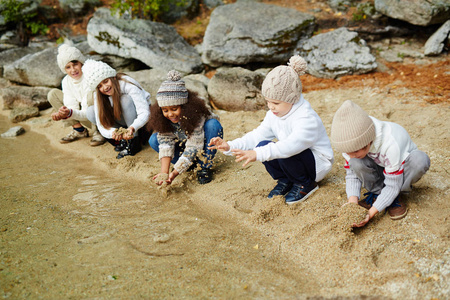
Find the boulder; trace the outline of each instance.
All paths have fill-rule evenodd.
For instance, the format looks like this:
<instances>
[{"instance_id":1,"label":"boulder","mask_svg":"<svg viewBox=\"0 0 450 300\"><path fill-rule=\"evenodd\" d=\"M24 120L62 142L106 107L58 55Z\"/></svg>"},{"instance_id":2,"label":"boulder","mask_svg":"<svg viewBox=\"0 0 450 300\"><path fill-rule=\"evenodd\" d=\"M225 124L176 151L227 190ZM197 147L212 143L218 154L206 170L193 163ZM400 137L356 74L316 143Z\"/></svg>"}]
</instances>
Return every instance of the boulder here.
<instances>
[{"instance_id":1,"label":"boulder","mask_svg":"<svg viewBox=\"0 0 450 300\"><path fill-rule=\"evenodd\" d=\"M240 67L235 67L233 68L219 68L215 74L211 79L208 86L208 91L211 100L215 107L216 108L228 111L254 111L264 109L266 106L266 102L261 93L261 87L264 79L264 75L258 72L254 72Z\"/></svg>"},{"instance_id":2,"label":"boulder","mask_svg":"<svg viewBox=\"0 0 450 300\"><path fill-rule=\"evenodd\" d=\"M445 43L447 43L448 45L450 30L450 20L449 20L443 24L427 41L424 46L424 54L428 56L435 55L439 55L442 51L444 47Z\"/></svg>"},{"instance_id":3,"label":"boulder","mask_svg":"<svg viewBox=\"0 0 450 300\"><path fill-rule=\"evenodd\" d=\"M278 63L287 61L292 55L299 42L310 37L315 25L313 16L289 8L248 1L242 1L232 4L218 6L212 13L204 37L202 48L202 59L205 64L215 67L225 64L238 65L243 65L254 62Z\"/></svg>"},{"instance_id":4,"label":"boulder","mask_svg":"<svg viewBox=\"0 0 450 300\"><path fill-rule=\"evenodd\" d=\"M444 22L450 18L450 1L440 0L401 0L403 1L395 0L375 0L375 9L379 12L391 18L402 20L415 25L425 26L433 24L439 24Z\"/></svg>"},{"instance_id":5,"label":"boulder","mask_svg":"<svg viewBox=\"0 0 450 300\"><path fill-rule=\"evenodd\" d=\"M57 64L56 58L57 52L57 47L53 47L31 54L27 55L18 60L4 66L3 77L11 81L31 86L37 86L58 87L61 85L61 81L64 76Z\"/></svg>"},{"instance_id":6,"label":"boulder","mask_svg":"<svg viewBox=\"0 0 450 300\"><path fill-rule=\"evenodd\" d=\"M12 110L11 111L9 117L10 121L14 123L20 122L26 120L30 118L39 116L39 109L36 107L19 107Z\"/></svg>"},{"instance_id":7,"label":"boulder","mask_svg":"<svg viewBox=\"0 0 450 300\"><path fill-rule=\"evenodd\" d=\"M43 87L37 87L15 86L9 86L0 90L0 97L3 102L3 109L12 109L16 107L36 107L42 110L51 107L47 99L47 95L51 88Z\"/></svg>"},{"instance_id":8,"label":"boulder","mask_svg":"<svg viewBox=\"0 0 450 300\"><path fill-rule=\"evenodd\" d=\"M0 77L3 77L3 70L5 65L11 64L25 56L29 54L37 53L37 52L41 51L46 48L30 47L18 47L14 48L3 51L0 52Z\"/></svg>"},{"instance_id":9,"label":"boulder","mask_svg":"<svg viewBox=\"0 0 450 300\"><path fill-rule=\"evenodd\" d=\"M377 68L376 59L370 52L369 46L367 48L366 42L358 37L358 33L349 31L345 28L339 28L339 29L314 36L303 44L298 50L299 54L308 62L308 73L314 76L324 78L334 78L345 75L367 73Z\"/></svg>"},{"instance_id":10,"label":"boulder","mask_svg":"<svg viewBox=\"0 0 450 300\"><path fill-rule=\"evenodd\" d=\"M108 9L104 8L100 8L95 13L93 17L89 22L87 28L87 37L89 45L97 52L101 54L110 54L128 58L138 59L150 67L169 71L175 69L185 74L201 72L203 66L200 57L197 51L184 40L176 31L174 27L161 23L138 19L132 20L127 20L113 17Z\"/></svg>"}]
</instances>

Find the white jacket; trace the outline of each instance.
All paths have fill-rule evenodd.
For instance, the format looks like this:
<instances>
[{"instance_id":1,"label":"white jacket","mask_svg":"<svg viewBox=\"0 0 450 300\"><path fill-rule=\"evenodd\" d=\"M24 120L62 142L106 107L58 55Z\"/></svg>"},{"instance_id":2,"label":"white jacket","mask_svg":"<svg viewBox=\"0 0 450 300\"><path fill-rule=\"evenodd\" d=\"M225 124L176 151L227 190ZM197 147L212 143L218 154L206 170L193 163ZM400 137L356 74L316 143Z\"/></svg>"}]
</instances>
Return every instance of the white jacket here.
<instances>
[{"instance_id":1,"label":"white jacket","mask_svg":"<svg viewBox=\"0 0 450 300\"><path fill-rule=\"evenodd\" d=\"M302 95L297 103L293 105L290 111L284 117L278 117L268 110L262 123L255 129L242 137L229 142L230 150L224 154L231 155L231 149L251 150L255 150L257 155L257 160L262 162L277 159L287 158L300 153L307 149L311 150L314 156L316 165L316 181L321 181L331 169L334 160L334 156L329 139L322 121L315 111L311 107L309 102L304 99ZM274 140L278 140L274 143L270 143L262 147L255 148L259 142L266 140Z\"/></svg>"},{"instance_id":2,"label":"white jacket","mask_svg":"<svg viewBox=\"0 0 450 300\"><path fill-rule=\"evenodd\" d=\"M91 100L92 102L92 93L88 92L89 88L86 81L83 75L79 80L75 80L68 75L67 75L62 79L63 102L66 107L72 109L72 115L68 118L77 120L84 121L88 120L86 116L86 111L88 107L93 104L88 102Z\"/></svg>"}]
</instances>

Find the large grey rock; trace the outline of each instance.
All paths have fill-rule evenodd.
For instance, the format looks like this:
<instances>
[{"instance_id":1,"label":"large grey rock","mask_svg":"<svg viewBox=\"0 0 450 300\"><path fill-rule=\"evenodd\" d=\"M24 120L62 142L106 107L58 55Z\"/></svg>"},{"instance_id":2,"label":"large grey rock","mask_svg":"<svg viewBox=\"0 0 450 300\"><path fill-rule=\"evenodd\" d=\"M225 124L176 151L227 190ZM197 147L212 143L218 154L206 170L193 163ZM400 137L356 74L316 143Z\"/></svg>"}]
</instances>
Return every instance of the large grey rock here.
<instances>
[{"instance_id":1,"label":"large grey rock","mask_svg":"<svg viewBox=\"0 0 450 300\"><path fill-rule=\"evenodd\" d=\"M191 46L178 34L174 28L166 24L137 19L133 20L128 20L112 17L109 10L105 8L101 8L96 11L93 18L89 22L87 28L89 45L97 52L101 54L111 54L127 58L133 58L141 61L150 67L166 70L175 69L185 74L200 72L203 67L200 56L196 50Z\"/></svg>"},{"instance_id":2,"label":"large grey rock","mask_svg":"<svg viewBox=\"0 0 450 300\"><path fill-rule=\"evenodd\" d=\"M57 48L53 47L31 54L29 54L14 62L6 65L4 64L3 77L11 81L31 86L39 86L56 87L60 86L61 81L64 76L57 64L56 58L57 52Z\"/></svg>"},{"instance_id":3,"label":"large grey rock","mask_svg":"<svg viewBox=\"0 0 450 300\"><path fill-rule=\"evenodd\" d=\"M38 48L32 47L17 47L0 52L0 77L3 77L3 69L5 65L10 64L23 57L29 54L35 53L40 51L43 50Z\"/></svg>"},{"instance_id":4,"label":"large grey rock","mask_svg":"<svg viewBox=\"0 0 450 300\"><path fill-rule=\"evenodd\" d=\"M218 109L222 109L228 111L254 111L266 108L266 102L261 93L261 87L264 79L264 75L258 72L254 72L240 67L235 67L233 68L220 68L211 79L208 86L208 91L211 100Z\"/></svg>"},{"instance_id":5,"label":"large grey rock","mask_svg":"<svg viewBox=\"0 0 450 300\"><path fill-rule=\"evenodd\" d=\"M450 18L450 1L446 0L393 0L375 0L375 9L379 12L389 17L405 21L415 25L427 26L427 25L443 23Z\"/></svg>"},{"instance_id":6,"label":"large grey rock","mask_svg":"<svg viewBox=\"0 0 450 300\"><path fill-rule=\"evenodd\" d=\"M424 54L428 56L435 55L439 55L442 51L444 47L445 42L449 40L450 28L450 20L449 20L443 24L427 41L424 46Z\"/></svg>"},{"instance_id":7,"label":"large grey rock","mask_svg":"<svg viewBox=\"0 0 450 300\"><path fill-rule=\"evenodd\" d=\"M345 28L340 28L333 31L317 35L308 40L298 49L299 53L308 63L308 73L317 77L328 78L334 78L345 75L354 74L362 74L374 70L377 66L375 57L370 53L370 49L366 46L366 42L358 37L358 33L349 31Z\"/></svg>"},{"instance_id":8,"label":"large grey rock","mask_svg":"<svg viewBox=\"0 0 450 300\"><path fill-rule=\"evenodd\" d=\"M0 90L0 97L3 104L3 109L12 109L16 107L37 107L40 109L45 109L51 106L50 105L47 99L47 95L51 88L43 87L37 87L15 86L11 85Z\"/></svg>"},{"instance_id":9,"label":"large grey rock","mask_svg":"<svg viewBox=\"0 0 450 300\"><path fill-rule=\"evenodd\" d=\"M216 67L223 64L242 65L253 62L262 62L271 63L288 61L300 40L311 37L314 27L314 17L296 10L273 5L246 1L217 7L211 14L210 21L205 33L202 49L202 59L204 63Z\"/></svg>"},{"instance_id":10,"label":"large grey rock","mask_svg":"<svg viewBox=\"0 0 450 300\"><path fill-rule=\"evenodd\" d=\"M14 123L20 122L26 120L30 118L39 116L39 109L36 107L19 107L12 110L11 111L9 117L10 121Z\"/></svg>"}]
</instances>

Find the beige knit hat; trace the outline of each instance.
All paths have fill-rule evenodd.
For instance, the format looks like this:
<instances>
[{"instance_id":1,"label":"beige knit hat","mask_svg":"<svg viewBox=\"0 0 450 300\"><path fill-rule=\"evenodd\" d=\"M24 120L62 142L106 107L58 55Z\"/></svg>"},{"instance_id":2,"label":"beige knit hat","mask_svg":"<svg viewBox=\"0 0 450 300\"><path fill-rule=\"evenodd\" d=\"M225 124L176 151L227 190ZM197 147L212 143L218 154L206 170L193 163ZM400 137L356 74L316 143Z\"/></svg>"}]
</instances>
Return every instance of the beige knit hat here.
<instances>
[{"instance_id":1,"label":"beige knit hat","mask_svg":"<svg viewBox=\"0 0 450 300\"><path fill-rule=\"evenodd\" d=\"M160 107L169 106L181 105L188 102L188 92L185 86L185 82L181 78L181 74L175 70L171 70L167 75L168 80L164 81L161 85L156 95L156 99Z\"/></svg>"},{"instance_id":2,"label":"beige knit hat","mask_svg":"<svg viewBox=\"0 0 450 300\"><path fill-rule=\"evenodd\" d=\"M116 76L117 72L107 64L103 62L90 59L88 59L85 63L82 68L83 75L91 91L94 91L99 84L105 79Z\"/></svg>"},{"instance_id":3,"label":"beige knit hat","mask_svg":"<svg viewBox=\"0 0 450 300\"><path fill-rule=\"evenodd\" d=\"M331 129L331 142L333 146L338 152L345 153L349 153L357 151L363 148L375 139L376 136L374 123L367 113L359 106L350 100L346 100L336 112L333 118Z\"/></svg>"},{"instance_id":4,"label":"beige knit hat","mask_svg":"<svg viewBox=\"0 0 450 300\"><path fill-rule=\"evenodd\" d=\"M307 63L303 58L297 55L290 58L288 66L278 66L268 73L262 85L262 95L268 99L281 101L293 104L299 101L302 91L302 84L299 76L304 75L307 69Z\"/></svg>"},{"instance_id":5,"label":"beige knit hat","mask_svg":"<svg viewBox=\"0 0 450 300\"><path fill-rule=\"evenodd\" d=\"M65 68L65 67L69 62L74 61L80 61L83 65L85 61L85 58L83 54L77 48L70 46L66 44L62 44L58 49L57 61L58 65L63 73L66 73Z\"/></svg>"}]
</instances>

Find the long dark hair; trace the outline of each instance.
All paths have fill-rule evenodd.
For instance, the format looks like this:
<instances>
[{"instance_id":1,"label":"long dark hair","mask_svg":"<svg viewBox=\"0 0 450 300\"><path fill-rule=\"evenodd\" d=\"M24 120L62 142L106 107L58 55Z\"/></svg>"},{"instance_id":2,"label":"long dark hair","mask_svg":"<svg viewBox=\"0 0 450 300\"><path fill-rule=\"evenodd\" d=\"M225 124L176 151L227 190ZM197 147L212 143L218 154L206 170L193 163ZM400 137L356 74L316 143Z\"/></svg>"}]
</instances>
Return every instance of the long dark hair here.
<instances>
[{"instance_id":1,"label":"long dark hair","mask_svg":"<svg viewBox=\"0 0 450 300\"><path fill-rule=\"evenodd\" d=\"M97 96L99 117L100 122L105 128L109 129L115 124L115 120L120 120L122 115L122 109L120 100L121 98L121 94L119 80L129 81L123 79L122 77L127 75L123 73L119 73L114 77L110 77L112 84L112 88L114 92L112 96L113 104L112 107L109 100L109 96L102 94L97 87L96 92Z\"/></svg>"},{"instance_id":2,"label":"long dark hair","mask_svg":"<svg viewBox=\"0 0 450 300\"><path fill-rule=\"evenodd\" d=\"M182 130L186 132L189 137L192 134L194 130L200 123L202 117L206 118L211 115L211 113L205 103L204 100L199 97L197 93L188 91L188 103L181 105L181 116L179 123ZM150 106L151 115L150 119L147 125L147 130L151 132L151 130L162 133L166 133L173 132L172 122L165 117L164 116L160 107L156 101L155 103Z\"/></svg>"}]
</instances>

